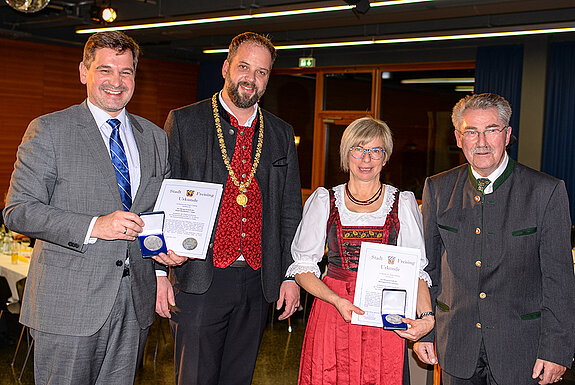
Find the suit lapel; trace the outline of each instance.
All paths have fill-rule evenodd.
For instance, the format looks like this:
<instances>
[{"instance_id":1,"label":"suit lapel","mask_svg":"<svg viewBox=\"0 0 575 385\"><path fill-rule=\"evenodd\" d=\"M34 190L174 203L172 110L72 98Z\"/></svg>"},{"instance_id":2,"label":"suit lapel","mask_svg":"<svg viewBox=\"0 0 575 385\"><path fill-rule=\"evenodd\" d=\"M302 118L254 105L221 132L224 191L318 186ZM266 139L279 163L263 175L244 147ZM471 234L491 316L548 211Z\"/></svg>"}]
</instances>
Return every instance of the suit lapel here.
<instances>
[{"instance_id":1,"label":"suit lapel","mask_svg":"<svg viewBox=\"0 0 575 385\"><path fill-rule=\"evenodd\" d=\"M83 132L86 138L85 142L94 162L95 167L99 170L102 175L102 183L106 185L110 188L112 194L117 198L119 209L122 209L121 198L118 187L116 176L107 147L104 142L100 131L85 101L80 106L80 113L78 119L78 126Z\"/></svg>"},{"instance_id":2,"label":"suit lapel","mask_svg":"<svg viewBox=\"0 0 575 385\"><path fill-rule=\"evenodd\" d=\"M146 189L148 181L152 177L155 170L155 161L157 150L155 146L153 135L149 132L147 136L144 129L131 114L127 113L127 117L129 120L138 150L138 155L140 159L140 170L141 174L140 179L140 183L136 195L133 200L133 206L131 207L137 206L138 200ZM142 156L142 154L147 154L147 156Z\"/></svg>"}]
</instances>

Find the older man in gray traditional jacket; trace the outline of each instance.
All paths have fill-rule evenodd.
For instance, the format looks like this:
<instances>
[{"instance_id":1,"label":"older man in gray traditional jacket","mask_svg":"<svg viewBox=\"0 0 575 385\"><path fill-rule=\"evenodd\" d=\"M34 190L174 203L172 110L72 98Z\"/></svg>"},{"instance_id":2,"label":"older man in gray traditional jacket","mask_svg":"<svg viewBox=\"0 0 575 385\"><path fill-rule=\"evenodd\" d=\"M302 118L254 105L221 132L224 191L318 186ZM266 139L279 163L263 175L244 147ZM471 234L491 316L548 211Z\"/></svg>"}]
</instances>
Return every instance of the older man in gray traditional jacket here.
<instances>
[{"instance_id":1,"label":"older man in gray traditional jacket","mask_svg":"<svg viewBox=\"0 0 575 385\"><path fill-rule=\"evenodd\" d=\"M511 136L509 121L511 109L506 99L494 94L480 94L466 97L455 105L452 116L457 142L469 163L430 178L426 181L423 197L424 231L429 264L426 269L433 280L431 295L436 307L435 341L444 385L463 384L547 384L559 381L567 367L571 366L575 344L575 285L570 248L570 220L567 194L564 182L515 162L504 152ZM437 363L432 343L434 335L429 335L414 347L424 363Z\"/></svg>"}]
</instances>

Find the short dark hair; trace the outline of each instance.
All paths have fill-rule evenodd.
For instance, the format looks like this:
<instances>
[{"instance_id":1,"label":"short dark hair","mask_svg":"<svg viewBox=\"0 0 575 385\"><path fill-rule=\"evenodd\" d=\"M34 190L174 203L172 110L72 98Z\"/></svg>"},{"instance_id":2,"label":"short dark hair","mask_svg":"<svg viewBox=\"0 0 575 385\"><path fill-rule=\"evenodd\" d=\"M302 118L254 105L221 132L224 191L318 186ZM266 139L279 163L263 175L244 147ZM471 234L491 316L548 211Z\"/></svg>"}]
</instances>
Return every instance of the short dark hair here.
<instances>
[{"instance_id":1,"label":"short dark hair","mask_svg":"<svg viewBox=\"0 0 575 385\"><path fill-rule=\"evenodd\" d=\"M231 62L236 54L241 44L248 42L261 46L265 48L270 52L271 58L272 67L277 57L277 52L269 37L265 36L252 32L246 32L241 34L234 37L231 42L228 49L227 61Z\"/></svg>"},{"instance_id":2,"label":"short dark hair","mask_svg":"<svg viewBox=\"0 0 575 385\"><path fill-rule=\"evenodd\" d=\"M122 54L127 50L131 50L133 59L134 69L136 69L140 52L140 49L138 45L133 39L122 32L118 31L107 31L96 33L90 36L84 47L83 56L83 62L85 67L89 69L95 57L95 53L97 49L105 48L109 48L114 50L120 54Z\"/></svg>"}]
</instances>

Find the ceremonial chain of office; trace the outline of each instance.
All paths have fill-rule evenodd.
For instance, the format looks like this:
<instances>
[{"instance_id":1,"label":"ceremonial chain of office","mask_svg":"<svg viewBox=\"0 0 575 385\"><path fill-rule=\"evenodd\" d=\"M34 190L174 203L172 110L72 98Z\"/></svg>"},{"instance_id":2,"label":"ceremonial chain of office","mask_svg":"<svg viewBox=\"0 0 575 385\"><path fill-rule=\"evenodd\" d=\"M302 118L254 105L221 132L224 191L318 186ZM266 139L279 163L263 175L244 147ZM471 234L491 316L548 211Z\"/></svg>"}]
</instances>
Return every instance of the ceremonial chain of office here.
<instances>
[{"instance_id":1,"label":"ceremonial chain of office","mask_svg":"<svg viewBox=\"0 0 575 385\"><path fill-rule=\"evenodd\" d=\"M258 105L258 112L260 123L258 139L255 156L250 174L245 182L240 182L237 178L231 166L225 145L221 124L217 101L218 93L215 93L212 98L212 103L214 119L221 152L224 163L231 179L236 187L238 187L240 193L236 196L236 201L238 205L245 206L248 200L247 196L244 194L252 181L259 163L263 142L263 128L264 130L263 116Z\"/></svg>"}]
</instances>

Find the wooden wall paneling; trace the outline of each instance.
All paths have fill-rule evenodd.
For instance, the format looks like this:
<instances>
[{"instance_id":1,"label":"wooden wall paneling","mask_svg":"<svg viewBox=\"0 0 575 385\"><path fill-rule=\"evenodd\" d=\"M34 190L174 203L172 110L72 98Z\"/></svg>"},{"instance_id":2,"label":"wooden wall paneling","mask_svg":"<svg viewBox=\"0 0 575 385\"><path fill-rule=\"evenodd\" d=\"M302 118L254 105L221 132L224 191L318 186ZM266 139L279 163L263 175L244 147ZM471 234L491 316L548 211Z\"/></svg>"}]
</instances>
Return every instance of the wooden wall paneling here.
<instances>
[{"instance_id":1,"label":"wooden wall paneling","mask_svg":"<svg viewBox=\"0 0 575 385\"><path fill-rule=\"evenodd\" d=\"M157 96L160 101L158 107L158 111L161 121L160 125L162 128L170 110L177 108L196 102L197 98L198 78L199 66L190 64L182 65L182 63L172 62L164 62L164 70L157 74L156 78L158 82Z\"/></svg>"},{"instance_id":2,"label":"wooden wall paneling","mask_svg":"<svg viewBox=\"0 0 575 385\"><path fill-rule=\"evenodd\" d=\"M187 63L171 62L143 57L139 60L136 82L136 91L128 107L130 112L143 116L163 128L168 111L195 102L197 93L197 79L199 66Z\"/></svg>"},{"instance_id":3,"label":"wooden wall paneling","mask_svg":"<svg viewBox=\"0 0 575 385\"><path fill-rule=\"evenodd\" d=\"M7 190L17 148L21 140L22 135L28 124L31 116L42 114L42 97L43 81L42 77L43 67L43 52L30 43L19 45L0 44L0 55L3 68L0 74L0 131L2 135L2 140L0 144L0 206L4 206L4 195Z\"/></svg>"},{"instance_id":4,"label":"wooden wall paneling","mask_svg":"<svg viewBox=\"0 0 575 385\"><path fill-rule=\"evenodd\" d=\"M86 97L86 87L80 82L79 73L79 64L82 59L82 49L72 47L50 46L44 46L44 67L43 80L44 84L43 95L43 109L42 113L48 113L64 109L72 105L81 103Z\"/></svg>"},{"instance_id":5,"label":"wooden wall paneling","mask_svg":"<svg viewBox=\"0 0 575 385\"><path fill-rule=\"evenodd\" d=\"M137 115L139 115L161 126L163 124L157 112L158 98L157 99L156 71L162 70L143 58L140 58L136 74L136 82L134 95L127 107L128 111Z\"/></svg>"}]
</instances>

